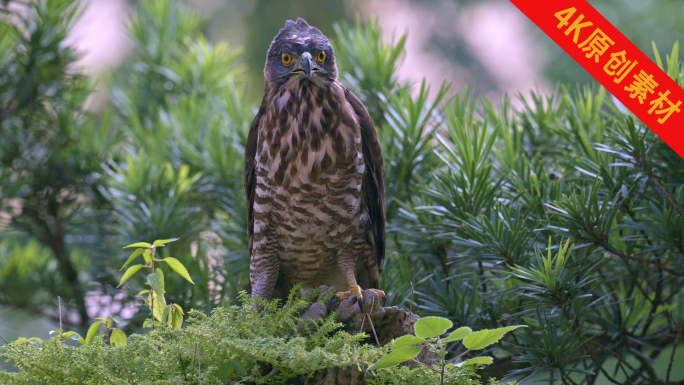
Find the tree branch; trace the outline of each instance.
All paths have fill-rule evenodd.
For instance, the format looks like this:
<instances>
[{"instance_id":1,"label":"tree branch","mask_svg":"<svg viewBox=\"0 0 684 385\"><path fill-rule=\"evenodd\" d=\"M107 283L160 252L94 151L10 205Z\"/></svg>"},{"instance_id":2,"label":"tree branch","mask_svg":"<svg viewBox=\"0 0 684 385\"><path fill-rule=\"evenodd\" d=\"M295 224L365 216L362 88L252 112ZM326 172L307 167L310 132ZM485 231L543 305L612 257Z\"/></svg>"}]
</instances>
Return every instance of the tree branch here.
<instances>
[{"instance_id":1,"label":"tree branch","mask_svg":"<svg viewBox=\"0 0 684 385\"><path fill-rule=\"evenodd\" d=\"M662 263L658 261L632 256L622 253L609 247L603 246L608 252L617 256L624 259L640 262L648 263L653 265L665 271L674 276L684 276L684 272L677 272L668 268Z\"/></svg>"},{"instance_id":2,"label":"tree branch","mask_svg":"<svg viewBox=\"0 0 684 385\"><path fill-rule=\"evenodd\" d=\"M681 214L682 214L682 208L675 202L671 196L664 188L654 176L650 171L647 176L656 187L665 197L676 210Z\"/></svg>"},{"instance_id":3,"label":"tree branch","mask_svg":"<svg viewBox=\"0 0 684 385\"><path fill-rule=\"evenodd\" d=\"M684 323L681 325L677 326L677 334L674 342L668 367L666 377L666 382L668 382L669 383L671 371L675 355L676 350L681 336L682 331L682 327L684 327ZM670 313L668 313L669 319L670 317L671 322L676 325L675 321Z\"/></svg>"}]
</instances>

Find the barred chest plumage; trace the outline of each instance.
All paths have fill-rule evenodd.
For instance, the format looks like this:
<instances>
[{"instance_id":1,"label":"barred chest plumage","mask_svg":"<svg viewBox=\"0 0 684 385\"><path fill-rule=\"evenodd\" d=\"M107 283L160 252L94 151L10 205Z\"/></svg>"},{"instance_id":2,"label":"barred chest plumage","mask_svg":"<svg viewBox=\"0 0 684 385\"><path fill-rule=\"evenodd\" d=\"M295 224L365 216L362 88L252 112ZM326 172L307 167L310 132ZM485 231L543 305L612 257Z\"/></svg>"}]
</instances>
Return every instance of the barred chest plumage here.
<instances>
[{"instance_id":1,"label":"barred chest plumage","mask_svg":"<svg viewBox=\"0 0 684 385\"><path fill-rule=\"evenodd\" d=\"M361 227L361 192L364 164L359 127L353 110L344 97L344 90L335 83L328 89L317 88L309 83L272 92L268 109L259 125L257 152L255 157L256 175L254 234L273 234L280 260L282 272L292 281L309 281L317 275L330 273L326 270L336 267L334 251L342 242L349 243ZM254 242L263 241L258 236Z\"/></svg>"}]
</instances>

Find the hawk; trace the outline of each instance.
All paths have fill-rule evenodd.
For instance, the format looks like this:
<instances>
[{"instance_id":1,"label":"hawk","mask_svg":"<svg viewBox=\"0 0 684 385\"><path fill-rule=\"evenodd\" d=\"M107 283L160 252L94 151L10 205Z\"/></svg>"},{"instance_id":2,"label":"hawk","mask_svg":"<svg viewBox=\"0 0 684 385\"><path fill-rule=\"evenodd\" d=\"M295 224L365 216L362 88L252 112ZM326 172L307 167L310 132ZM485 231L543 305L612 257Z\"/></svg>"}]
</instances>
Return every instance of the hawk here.
<instances>
[{"instance_id":1,"label":"hawk","mask_svg":"<svg viewBox=\"0 0 684 385\"><path fill-rule=\"evenodd\" d=\"M301 281L306 289L328 284L340 290L330 303L354 296L362 307L362 287L375 290L384 303L385 294L377 289L385 251L385 197L383 156L375 127L366 109L357 97L339 81L333 48L322 32L299 17L296 22L288 20L269 46L264 72L265 80L264 95L258 112L251 126L246 144L244 176L247 201L250 260L250 295L269 299L286 297L293 286Z\"/></svg>"}]
</instances>

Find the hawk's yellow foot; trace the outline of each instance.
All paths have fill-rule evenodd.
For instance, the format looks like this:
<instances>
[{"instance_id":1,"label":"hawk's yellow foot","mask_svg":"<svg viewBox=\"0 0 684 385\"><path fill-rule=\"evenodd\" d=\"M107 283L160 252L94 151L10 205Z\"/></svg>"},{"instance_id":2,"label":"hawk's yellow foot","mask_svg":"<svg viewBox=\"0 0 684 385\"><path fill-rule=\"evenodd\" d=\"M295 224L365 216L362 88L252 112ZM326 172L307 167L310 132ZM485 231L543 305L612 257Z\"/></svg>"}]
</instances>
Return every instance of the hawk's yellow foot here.
<instances>
[{"instance_id":1,"label":"hawk's yellow foot","mask_svg":"<svg viewBox=\"0 0 684 385\"><path fill-rule=\"evenodd\" d=\"M357 297L357 302L362 312L363 310L363 296L361 287L358 285L351 285L348 292L338 292L332 296L329 303L329 307L332 308L339 306L342 301L353 296ZM378 296L378 298L382 301L382 305L384 305L386 301L386 297L385 293L381 290L377 289L367 289L375 292Z\"/></svg>"}]
</instances>

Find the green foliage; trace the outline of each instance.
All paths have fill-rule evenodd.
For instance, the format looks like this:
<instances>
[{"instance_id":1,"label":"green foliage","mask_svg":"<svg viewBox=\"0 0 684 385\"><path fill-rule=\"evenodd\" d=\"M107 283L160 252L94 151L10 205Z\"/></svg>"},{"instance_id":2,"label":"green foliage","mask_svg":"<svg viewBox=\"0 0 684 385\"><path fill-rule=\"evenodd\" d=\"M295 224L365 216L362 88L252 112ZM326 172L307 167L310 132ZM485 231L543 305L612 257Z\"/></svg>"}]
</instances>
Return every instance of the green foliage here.
<instances>
[{"instance_id":1,"label":"green foliage","mask_svg":"<svg viewBox=\"0 0 684 385\"><path fill-rule=\"evenodd\" d=\"M377 360L368 370L379 370L395 366L406 361L412 361L422 366L412 369L417 372L416 376L428 376L423 379L424 383L454 384L469 383L469 376L463 373L471 373L460 369L480 365L490 365L493 361L492 357L480 356L456 364L452 363L464 356L472 350L481 350L498 342L506 333L522 326L513 326L491 330L484 330L473 332L469 327L461 327L451 333L445 338L440 338L454 325L450 320L440 317L425 317L419 319L414 327L416 336L410 335L403 336L395 340L391 352ZM461 340L466 351L447 361L447 343ZM432 365L416 360L417 355L423 350L438 356L437 365ZM424 370L431 370L434 375L430 376ZM396 373L397 378L401 377L401 373Z\"/></svg>"},{"instance_id":2,"label":"green foliage","mask_svg":"<svg viewBox=\"0 0 684 385\"><path fill-rule=\"evenodd\" d=\"M301 311L310 304L307 300L297 299L294 291L283 308L275 301L270 303L260 299L253 299L242 293L240 306L217 308L208 316L195 311L190 312L189 326L176 330L163 325L144 335L132 335L127 338L117 329L111 329L111 346L101 338L95 338L98 328L104 323L111 323L112 319L103 319L93 324L83 347L66 346L58 336L43 342L41 349L20 340L0 348L0 358L15 364L21 371L12 373L0 372L0 380L18 384L76 384L89 383L106 384L153 383L157 384L194 383L199 382L199 365L201 365L202 384L222 384L229 380L261 384L280 384L291 378L311 375L316 371L335 367L364 366L374 361L386 351L359 342L369 336L362 333L354 336L338 330L342 325L336 322L333 314L320 321L304 336L297 331ZM269 377L270 368L279 368L278 373ZM199 360L196 356L195 343L199 344Z\"/></svg>"},{"instance_id":3,"label":"green foliage","mask_svg":"<svg viewBox=\"0 0 684 385\"><path fill-rule=\"evenodd\" d=\"M121 270L141 255L145 258L145 265L134 265L128 268L123 275L118 286L119 287L142 268L149 268L151 273L147 275L146 283L152 289L141 291L138 295L148 294L148 298L145 303L149 307L151 314L150 319L145 320L144 326L156 327L162 323L167 323L172 330L179 330L183 323L183 309L177 304L171 303L167 304L164 295L166 294L164 273L158 266L155 270L155 263L163 262L187 281L194 284L186 269L181 262L174 258L168 257L159 260L155 256L157 249L180 239L178 238L170 238L172 239L155 240L152 244L144 242L133 243L123 248L137 248L125 262ZM109 321L102 319L109 333L111 324L111 316ZM120 332L117 336L118 344L122 344ZM90 329L88 335L90 336Z\"/></svg>"}]
</instances>

